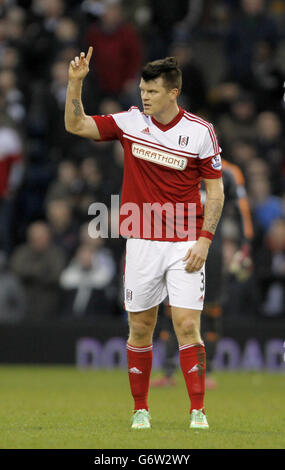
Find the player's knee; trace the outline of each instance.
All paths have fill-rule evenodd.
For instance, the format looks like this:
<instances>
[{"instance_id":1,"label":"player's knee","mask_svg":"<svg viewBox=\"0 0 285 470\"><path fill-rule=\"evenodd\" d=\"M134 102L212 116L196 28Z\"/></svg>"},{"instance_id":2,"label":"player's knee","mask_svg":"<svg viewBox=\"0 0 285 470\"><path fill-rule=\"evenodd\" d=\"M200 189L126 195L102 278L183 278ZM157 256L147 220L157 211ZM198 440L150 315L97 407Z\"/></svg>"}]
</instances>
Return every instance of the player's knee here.
<instances>
[{"instance_id":1,"label":"player's knee","mask_svg":"<svg viewBox=\"0 0 285 470\"><path fill-rule=\"evenodd\" d=\"M187 318L182 319L179 325L179 333L184 337L196 337L199 332L199 326L196 321L192 318L191 317L187 317Z\"/></svg>"},{"instance_id":2,"label":"player's knee","mask_svg":"<svg viewBox=\"0 0 285 470\"><path fill-rule=\"evenodd\" d=\"M143 340L145 338L149 338L153 333L154 326L153 322L145 319L136 319L134 320L130 320L129 323L130 334L134 340L139 341Z\"/></svg>"}]
</instances>

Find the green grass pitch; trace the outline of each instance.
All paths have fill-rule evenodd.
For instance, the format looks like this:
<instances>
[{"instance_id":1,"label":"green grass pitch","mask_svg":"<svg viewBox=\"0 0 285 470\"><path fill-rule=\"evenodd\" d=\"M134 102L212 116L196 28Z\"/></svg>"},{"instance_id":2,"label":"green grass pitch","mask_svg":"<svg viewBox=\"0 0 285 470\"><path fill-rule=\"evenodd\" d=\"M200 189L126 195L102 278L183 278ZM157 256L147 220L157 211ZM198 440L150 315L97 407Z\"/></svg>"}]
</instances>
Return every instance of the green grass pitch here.
<instances>
[{"instance_id":1,"label":"green grass pitch","mask_svg":"<svg viewBox=\"0 0 285 470\"><path fill-rule=\"evenodd\" d=\"M150 410L152 417L152 430L130 430L130 419L133 403L130 395L127 372L123 370L79 370L74 367L52 366L0 366L1 381L0 394L0 449L246 449L279 449L285 447L285 407L284 403L285 375L256 372L223 372L215 373L220 385L217 389L206 393L205 403L210 427L210 431L195 431L189 429L189 403L182 374L177 372L177 386L165 389L151 389L149 397Z\"/></svg>"}]
</instances>

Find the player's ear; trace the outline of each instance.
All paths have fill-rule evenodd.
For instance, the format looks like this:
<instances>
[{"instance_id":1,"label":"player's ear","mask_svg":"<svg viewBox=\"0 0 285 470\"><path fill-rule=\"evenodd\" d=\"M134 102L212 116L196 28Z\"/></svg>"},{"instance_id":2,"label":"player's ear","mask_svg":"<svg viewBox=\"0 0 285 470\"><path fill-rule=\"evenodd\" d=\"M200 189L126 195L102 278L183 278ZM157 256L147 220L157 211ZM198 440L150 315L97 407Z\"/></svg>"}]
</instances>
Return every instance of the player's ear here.
<instances>
[{"instance_id":1,"label":"player's ear","mask_svg":"<svg viewBox=\"0 0 285 470\"><path fill-rule=\"evenodd\" d=\"M174 88L170 90L171 98L172 96L173 100L177 100L178 96L179 96L179 92L178 88Z\"/></svg>"}]
</instances>

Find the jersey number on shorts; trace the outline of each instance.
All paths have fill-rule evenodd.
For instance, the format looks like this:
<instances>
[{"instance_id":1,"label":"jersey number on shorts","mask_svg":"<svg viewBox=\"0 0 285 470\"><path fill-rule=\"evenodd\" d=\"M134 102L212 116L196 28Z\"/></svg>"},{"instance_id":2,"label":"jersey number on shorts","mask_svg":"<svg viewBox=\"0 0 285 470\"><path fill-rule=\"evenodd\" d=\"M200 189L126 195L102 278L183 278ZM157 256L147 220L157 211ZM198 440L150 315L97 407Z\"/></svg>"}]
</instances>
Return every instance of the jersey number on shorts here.
<instances>
[{"instance_id":1,"label":"jersey number on shorts","mask_svg":"<svg viewBox=\"0 0 285 470\"><path fill-rule=\"evenodd\" d=\"M204 292L205 288L205 277L204 272L200 272L201 277L201 281L200 290L202 292Z\"/></svg>"}]
</instances>

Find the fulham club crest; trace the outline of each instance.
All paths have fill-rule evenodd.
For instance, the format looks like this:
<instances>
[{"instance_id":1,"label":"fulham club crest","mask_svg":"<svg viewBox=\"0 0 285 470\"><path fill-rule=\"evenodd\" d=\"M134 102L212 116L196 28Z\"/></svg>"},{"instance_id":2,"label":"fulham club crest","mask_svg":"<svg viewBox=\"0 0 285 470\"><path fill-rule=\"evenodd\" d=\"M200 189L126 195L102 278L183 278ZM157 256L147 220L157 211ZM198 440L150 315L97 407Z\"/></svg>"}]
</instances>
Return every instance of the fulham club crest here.
<instances>
[{"instance_id":1,"label":"fulham club crest","mask_svg":"<svg viewBox=\"0 0 285 470\"><path fill-rule=\"evenodd\" d=\"M126 300L127 302L131 302L132 300L132 290L128 289L126 289Z\"/></svg>"},{"instance_id":2,"label":"fulham club crest","mask_svg":"<svg viewBox=\"0 0 285 470\"><path fill-rule=\"evenodd\" d=\"M189 139L189 137L180 135L179 137L179 141L178 142L180 146L180 147L184 148L188 145Z\"/></svg>"}]
</instances>

